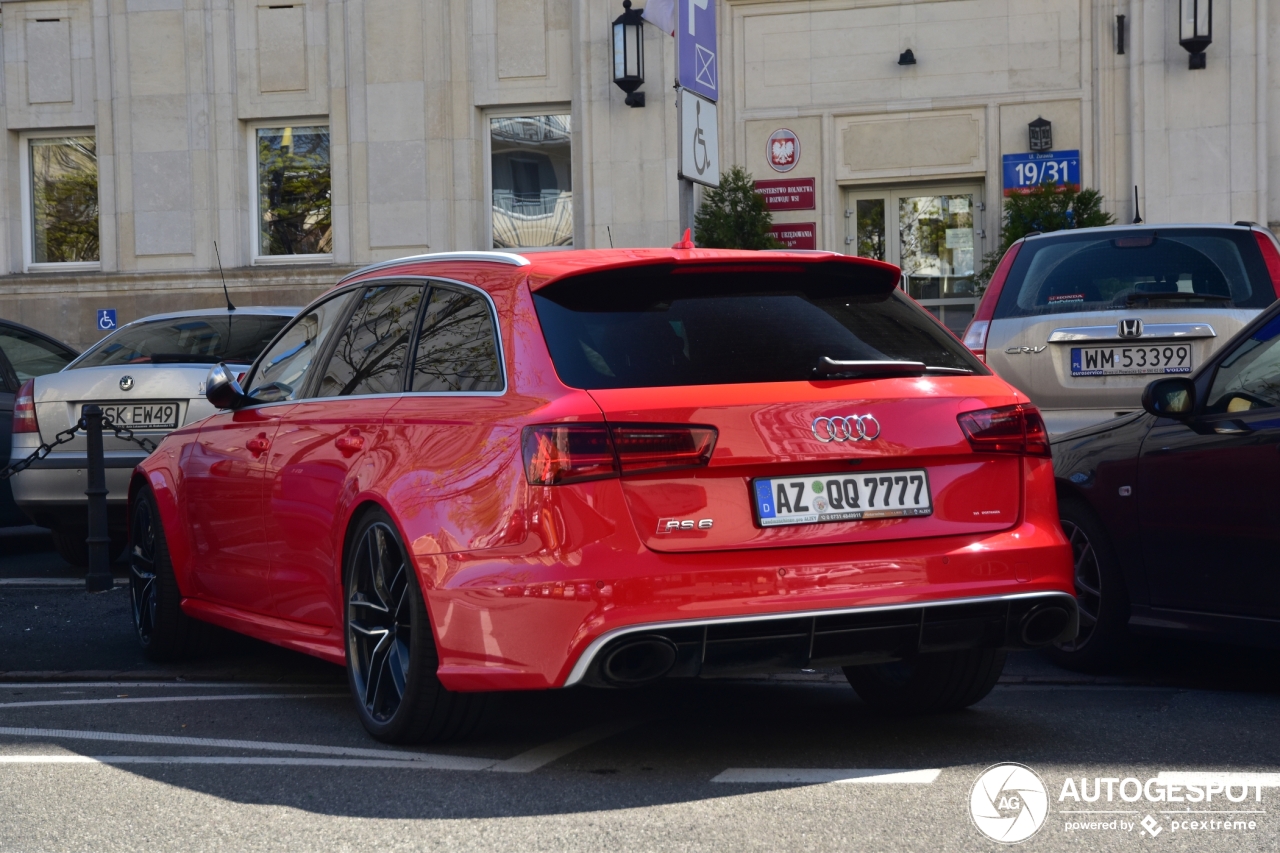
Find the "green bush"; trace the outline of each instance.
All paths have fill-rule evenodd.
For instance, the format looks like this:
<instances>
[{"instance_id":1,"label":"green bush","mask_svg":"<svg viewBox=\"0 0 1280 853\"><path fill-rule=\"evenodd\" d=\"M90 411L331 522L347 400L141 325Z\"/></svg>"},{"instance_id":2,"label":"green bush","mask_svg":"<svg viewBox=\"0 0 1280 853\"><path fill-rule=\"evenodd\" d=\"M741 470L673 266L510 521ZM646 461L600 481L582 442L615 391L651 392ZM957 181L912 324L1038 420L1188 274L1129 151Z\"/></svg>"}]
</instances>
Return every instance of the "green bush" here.
<instances>
[{"instance_id":1,"label":"green bush","mask_svg":"<svg viewBox=\"0 0 1280 853\"><path fill-rule=\"evenodd\" d=\"M1103 226L1115 223L1114 217L1101 209L1103 197L1097 190L1087 189L1078 191L1070 188L1060 191L1053 183L1046 182L1024 195L1014 195L1005 199L1004 216L999 247L983 255L983 267L976 277L977 284L984 290L1006 250L1015 242L1033 232L1047 233L1060 230Z\"/></svg>"},{"instance_id":2,"label":"green bush","mask_svg":"<svg viewBox=\"0 0 1280 853\"><path fill-rule=\"evenodd\" d=\"M776 240L771 233L772 217L766 206L764 197L755 191L753 177L740 166L735 165L721 175L719 187L706 189L703 194L702 204L695 216L694 227L696 246L707 248L744 249L753 250L782 248L783 244Z\"/></svg>"}]
</instances>

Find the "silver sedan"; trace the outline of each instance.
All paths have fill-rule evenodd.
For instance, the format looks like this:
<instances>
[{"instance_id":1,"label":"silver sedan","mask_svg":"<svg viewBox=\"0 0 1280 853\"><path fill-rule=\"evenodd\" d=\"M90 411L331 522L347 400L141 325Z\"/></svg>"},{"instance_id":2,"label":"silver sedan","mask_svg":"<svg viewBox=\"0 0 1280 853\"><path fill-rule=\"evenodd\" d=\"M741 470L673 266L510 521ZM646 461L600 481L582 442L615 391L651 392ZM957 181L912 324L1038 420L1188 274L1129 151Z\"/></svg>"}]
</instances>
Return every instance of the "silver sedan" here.
<instances>
[{"instance_id":1,"label":"silver sedan","mask_svg":"<svg viewBox=\"0 0 1280 853\"><path fill-rule=\"evenodd\" d=\"M204 398L204 381L211 365L222 361L235 372L245 371L298 309L294 307L247 307L234 310L206 309L149 316L117 329L59 372L34 378L23 385L15 401L11 459L22 459L79 420L84 404L99 404L111 420L156 443L170 431L203 418L215 411ZM86 444L82 433L10 480L16 505L37 524L50 528L59 554L74 565L87 566ZM104 436L109 523L113 553L117 555L127 539L125 512L130 472L148 453L137 445L107 432Z\"/></svg>"}]
</instances>

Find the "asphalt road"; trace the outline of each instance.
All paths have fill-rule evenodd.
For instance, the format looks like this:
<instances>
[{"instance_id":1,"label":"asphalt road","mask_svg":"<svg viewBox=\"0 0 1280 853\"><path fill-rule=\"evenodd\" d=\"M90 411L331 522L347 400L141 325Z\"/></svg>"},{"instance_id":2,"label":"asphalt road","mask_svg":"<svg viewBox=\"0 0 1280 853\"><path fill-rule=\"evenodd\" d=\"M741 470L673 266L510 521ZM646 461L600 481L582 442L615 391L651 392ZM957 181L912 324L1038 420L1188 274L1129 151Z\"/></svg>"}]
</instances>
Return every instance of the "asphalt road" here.
<instances>
[{"instance_id":1,"label":"asphalt road","mask_svg":"<svg viewBox=\"0 0 1280 853\"><path fill-rule=\"evenodd\" d=\"M350 706L341 669L247 640L211 631L198 658L174 668L148 664L133 648L124 590L92 595L64 585L14 584L12 574L0 581L0 851L265 850L634 851L939 851L1009 849L978 829L1018 834L1017 815L1042 818L1040 831L1015 847L1030 850L1274 850L1280 848L1280 713L1280 655L1178 644L1154 648L1113 675L1095 679L1057 670L1035 655L1013 655L1001 685L973 710L951 715L893 718L872 713L835 672L787 673L764 679L673 684L636 691L573 690L503 696L478 735L465 742L396 750L367 738ZM1005 762L1023 763L1045 788L1041 800L1022 775L987 800L994 813L971 816L973 785L988 767ZM1095 793L1094 779L1114 779L1112 801L1073 799L1069 792ZM1212 802L1186 802L1194 785L1219 787ZM1124 800L1141 787L1182 801Z\"/></svg>"}]
</instances>

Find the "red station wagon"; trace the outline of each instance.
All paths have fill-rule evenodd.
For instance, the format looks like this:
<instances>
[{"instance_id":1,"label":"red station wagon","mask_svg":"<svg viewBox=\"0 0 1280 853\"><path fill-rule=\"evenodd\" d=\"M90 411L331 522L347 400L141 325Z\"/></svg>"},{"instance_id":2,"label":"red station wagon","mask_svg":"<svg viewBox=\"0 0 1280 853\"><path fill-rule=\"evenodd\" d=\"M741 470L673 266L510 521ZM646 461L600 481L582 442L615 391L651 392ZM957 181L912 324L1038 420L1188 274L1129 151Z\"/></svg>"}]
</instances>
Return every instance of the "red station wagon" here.
<instances>
[{"instance_id":1,"label":"red station wagon","mask_svg":"<svg viewBox=\"0 0 1280 853\"><path fill-rule=\"evenodd\" d=\"M130 487L132 594L139 641L153 658L175 658L189 649L196 619L346 665L359 717L374 737L394 743L460 736L476 721L486 692L590 685L618 688L675 678L839 666L866 703L893 710L947 710L971 705L991 691L1009 650L1039 647L1076 636L1072 554L1059 525L1047 434L1037 409L899 290L896 266L828 253L637 249L533 254L442 253L377 264L346 277L283 330L239 384L221 365L211 370L206 394L222 412L173 432L137 470Z\"/></svg>"}]
</instances>

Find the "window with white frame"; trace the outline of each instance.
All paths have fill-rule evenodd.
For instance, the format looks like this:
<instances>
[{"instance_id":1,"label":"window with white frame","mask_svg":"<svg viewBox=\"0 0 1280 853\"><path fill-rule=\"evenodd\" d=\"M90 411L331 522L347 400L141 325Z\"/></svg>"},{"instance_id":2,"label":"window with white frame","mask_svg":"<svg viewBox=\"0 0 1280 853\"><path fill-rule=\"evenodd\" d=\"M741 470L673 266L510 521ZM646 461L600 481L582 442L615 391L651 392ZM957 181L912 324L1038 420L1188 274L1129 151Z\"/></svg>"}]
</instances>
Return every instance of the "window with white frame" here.
<instances>
[{"instance_id":1,"label":"window with white frame","mask_svg":"<svg viewBox=\"0 0 1280 853\"><path fill-rule=\"evenodd\" d=\"M492 206L492 239L494 249L531 248L571 248L573 244L573 201L571 179L571 118L569 114L491 116L489 122L490 178Z\"/></svg>"},{"instance_id":2,"label":"window with white frame","mask_svg":"<svg viewBox=\"0 0 1280 853\"><path fill-rule=\"evenodd\" d=\"M330 131L327 125L310 124L302 125L259 126L252 129L255 207L254 240L255 259L259 262L329 258L333 251L330 151Z\"/></svg>"},{"instance_id":3,"label":"window with white frame","mask_svg":"<svg viewBox=\"0 0 1280 853\"><path fill-rule=\"evenodd\" d=\"M95 137L92 133L64 134L56 135L33 135L24 138L22 149L22 172L24 243L24 267L29 270L52 269L74 270L99 268L100 255L98 183L98 169Z\"/></svg>"}]
</instances>

